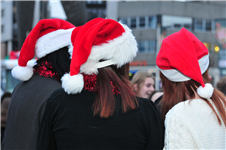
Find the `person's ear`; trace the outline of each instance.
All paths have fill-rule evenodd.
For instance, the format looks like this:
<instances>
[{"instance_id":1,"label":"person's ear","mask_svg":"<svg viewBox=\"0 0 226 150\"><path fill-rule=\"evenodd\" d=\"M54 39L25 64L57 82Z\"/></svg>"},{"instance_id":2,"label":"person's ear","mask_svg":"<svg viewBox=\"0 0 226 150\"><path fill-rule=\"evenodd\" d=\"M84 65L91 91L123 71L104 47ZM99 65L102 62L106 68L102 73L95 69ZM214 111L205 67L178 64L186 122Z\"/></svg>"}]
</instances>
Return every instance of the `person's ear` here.
<instances>
[{"instance_id":1,"label":"person's ear","mask_svg":"<svg viewBox=\"0 0 226 150\"><path fill-rule=\"evenodd\" d=\"M137 92L138 90L138 84L133 84L134 91Z\"/></svg>"}]
</instances>

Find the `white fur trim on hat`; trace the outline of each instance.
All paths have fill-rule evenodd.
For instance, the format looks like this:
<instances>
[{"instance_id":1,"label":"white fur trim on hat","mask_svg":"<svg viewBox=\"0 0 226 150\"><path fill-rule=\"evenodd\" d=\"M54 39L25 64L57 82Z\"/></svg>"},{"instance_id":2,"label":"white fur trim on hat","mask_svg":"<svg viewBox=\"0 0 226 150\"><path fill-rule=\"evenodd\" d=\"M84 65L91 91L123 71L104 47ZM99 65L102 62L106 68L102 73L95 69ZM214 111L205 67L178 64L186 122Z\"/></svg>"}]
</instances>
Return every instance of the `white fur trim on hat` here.
<instances>
[{"instance_id":1,"label":"white fur trim on hat","mask_svg":"<svg viewBox=\"0 0 226 150\"><path fill-rule=\"evenodd\" d=\"M35 48L36 57L41 58L59 49L69 45L71 42L71 35L74 28L70 28L72 29L63 30L65 29L60 29L49 33L45 35L44 35L37 40Z\"/></svg>"},{"instance_id":2,"label":"white fur trim on hat","mask_svg":"<svg viewBox=\"0 0 226 150\"><path fill-rule=\"evenodd\" d=\"M134 36L132 34L130 29L125 25L121 24L125 30L125 31L122 35L99 46L93 46L90 54L88 59L81 67L80 71L85 73L86 74L90 74L97 73L97 65L101 59L108 60L112 60L117 67L120 67L125 64L131 62L136 55L138 50L137 43Z\"/></svg>"},{"instance_id":3,"label":"white fur trim on hat","mask_svg":"<svg viewBox=\"0 0 226 150\"><path fill-rule=\"evenodd\" d=\"M64 87L65 92L69 93L67 94L72 94L81 93L82 89L83 89L84 85L83 75L81 74L79 74L72 76L71 77L69 73L65 74L64 75L61 79L62 83L62 85L63 89Z\"/></svg>"},{"instance_id":4,"label":"white fur trim on hat","mask_svg":"<svg viewBox=\"0 0 226 150\"><path fill-rule=\"evenodd\" d=\"M24 67L18 66L17 66L13 68L11 72L13 77L16 79L23 81L27 81L28 80L32 77L33 73L33 67L29 66Z\"/></svg>"},{"instance_id":5,"label":"white fur trim on hat","mask_svg":"<svg viewBox=\"0 0 226 150\"><path fill-rule=\"evenodd\" d=\"M197 90L198 95L201 97L209 100L212 96L214 90L213 86L209 83L207 83L206 82L205 87L200 86Z\"/></svg>"},{"instance_id":6,"label":"white fur trim on hat","mask_svg":"<svg viewBox=\"0 0 226 150\"><path fill-rule=\"evenodd\" d=\"M175 69L170 69L166 70L162 69L159 68L159 69L163 74L165 76L171 81L178 82L187 81L191 79L190 77L186 76L177 70ZM199 59L198 61L201 71L202 75L208 68L209 64L209 55L210 54L206 55Z\"/></svg>"}]
</instances>

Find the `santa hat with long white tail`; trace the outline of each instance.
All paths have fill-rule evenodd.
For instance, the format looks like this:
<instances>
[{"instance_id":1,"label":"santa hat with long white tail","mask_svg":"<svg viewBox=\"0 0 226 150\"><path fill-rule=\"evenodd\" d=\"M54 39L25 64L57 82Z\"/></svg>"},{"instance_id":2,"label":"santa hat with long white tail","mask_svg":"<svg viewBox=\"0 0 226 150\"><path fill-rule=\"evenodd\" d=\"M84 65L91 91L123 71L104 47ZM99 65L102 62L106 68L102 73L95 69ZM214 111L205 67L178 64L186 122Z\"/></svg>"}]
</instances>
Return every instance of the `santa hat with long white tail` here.
<instances>
[{"instance_id":1,"label":"santa hat with long white tail","mask_svg":"<svg viewBox=\"0 0 226 150\"><path fill-rule=\"evenodd\" d=\"M203 80L202 75L208 68L209 64L209 54L208 50L204 44L193 34L191 32L184 28L181 29L181 30L167 37L163 40L162 45L156 59L156 63L160 70L162 74L170 80L176 82L180 82L187 81L191 79L192 79L200 83L201 85L197 90L198 95L203 98L207 99L211 99L214 89L212 85L208 83L205 84Z\"/></svg>"},{"instance_id":2,"label":"santa hat with long white tail","mask_svg":"<svg viewBox=\"0 0 226 150\"><path fill-rule=\"evenodd\" d=\"M28 61L33 59L35 55L36 55L38 59L39 59L57 50L66 46L70 45L71 41L71 34L73 30L75 27L74 25L64 20L58 19L41 19L37 24L31 31L25 40L21 49L20 54L18 61L18 66L14 67L12 71L12 76L17 79L24 81L28 80L32 77L33 73L33 67L29 65L28 66Z\"/></svg>"},{"instance_id":3,"label":"santa hat with long white tail","mask_svg":"<svg viewBox=\"0 0 226 150\"><path fill-rule=\"evenodd\" d=\"M126 26L116 21L111 19L96 18L86 23L86 24L81 27L78 27L73 30L71 39L73 46L73 51L71 63L70 68L70 74L65 74L62 78L62 86L67 93L70 94L80 93L82 90L84 85L83 76L81 73L88 74L98 74L98 68L101 68L112 65L116 65L118 68L127 63L131 62L136 55L138 50L137 45L135 38L132 34L131 30Z\"/></svg>"}]
</instances>

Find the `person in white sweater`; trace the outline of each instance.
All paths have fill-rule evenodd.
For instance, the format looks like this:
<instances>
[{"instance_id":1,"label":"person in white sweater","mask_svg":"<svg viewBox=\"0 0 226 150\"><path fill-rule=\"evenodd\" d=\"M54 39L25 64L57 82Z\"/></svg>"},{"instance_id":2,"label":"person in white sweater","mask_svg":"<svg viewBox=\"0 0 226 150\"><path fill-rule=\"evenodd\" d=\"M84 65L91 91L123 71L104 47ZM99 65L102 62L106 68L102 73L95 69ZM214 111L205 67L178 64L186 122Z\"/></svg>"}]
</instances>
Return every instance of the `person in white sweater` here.
<instances>
[{"instance_id":1,"label":"person in white sweater","mask_svg":"<svg viewBox=\"0 0 226 150\"><path fill-rule=\"evenodd\" d=\"M209 82L208 74L209 60L209 54L208 50L202 42L192 33L184 28L181 29L181 30L169 36L164 39L161 47L156 59L156 63L160 71L160 79L161 77L164 93L161 102L161 111L165 121L165 138L164 149L226 149L226 98L224 94L212 86Z\"/></svg>"}]
</instances>

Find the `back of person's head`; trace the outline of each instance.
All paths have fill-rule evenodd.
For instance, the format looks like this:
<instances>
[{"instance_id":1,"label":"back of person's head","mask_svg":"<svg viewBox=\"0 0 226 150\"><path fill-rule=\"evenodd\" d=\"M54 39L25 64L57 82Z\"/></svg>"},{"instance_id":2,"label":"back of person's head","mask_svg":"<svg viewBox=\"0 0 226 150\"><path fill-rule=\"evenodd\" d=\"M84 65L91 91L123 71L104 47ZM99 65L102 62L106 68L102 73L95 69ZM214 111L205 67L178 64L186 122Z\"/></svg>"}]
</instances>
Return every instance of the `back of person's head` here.
<instances>
[{"instance_id":1,"label":"back of person's head","mask_svg":"<svg viewBox=\"0 0 226 150\"><path fill-rule=\"evenodd\" d=\"M9 104L11 99L11 95L13 95L9 92L6 92L2 95L1 100L1 127L5 127L6 126L7 118Z\"/></svg>"},{"instance_id":2,"label":"back of person's head","mask_svg":"<svg viewBox=\"0 0 226 150\"><path fill-rule=\"evenodd\" d=\"M69 73L70 69L70 55L68 51L68 46L64 47L39 59L38 61L37 59L37 64L33 67L35 72L40 74L41 75L48 77L52 77L54 76L57 80L61 82L61 78L65 73ZM47 72L47 71L51 71L52 73L53 74L46 73L48 74L44 75L44 70ZM45 67L45 70L41 69L44 67ZM51 76L48 76L49 75Z\"/></svg>"},{"instance_id":3,"label":"back of person's head","mask_svg":"<svg viewBox=\"0 0 226 150\"><path fill-rule=\"evenodd\" d=\"M75 26L68 22L64 20L60 19L41 19L31 31L25 40L21 49L20 54L18 61L18 66L14 67L12 71L12 76L17 79L22 81L26 81L30 79L32 77L33 73L33 65L29 64L29 62L36 56L39 60L47 55L59 50L60 50L64 47L69 46L71 43L71 34Z\"/></svg>"},{"instance_id":4,"label":"back of person's head","mask_svg":"<svg viewBox=\"0 0 226 150\"><path fill-rule=\"evenodd\" d=\"M221 118L226 126L226 112L224 106L226 106L225 96L219 91L213 88L214 87L210 84L208 71L209 63L209 54L208 50L204 44L194 35L189 31L184 28L183 27L180 31L173 34L164 39L158 55L156 59L156 63L160 70L160 76L162 83L164 93L163 97L161 101L162 114L165 116L168 111L175 105L179 103L188 99L194 99L196 93L211 107L217 117L220 124L221 124L219 117L210 101L211 99L220 113ZM222 102L224 105L223 107Z\"/></svg>"},{"instance_id":5,"label":"back of person's head","mask_svg":"<svg viewBox=\"0 0 226 150\"><path fill-rule=\"evenodd\" d=\"M97 79L95 87L94 92L96 92L96 98L93 107L94 111L94 115L99 115L106 118L112 115L116 108L115 94L120 94L122 102L122 111L125 112L130 109L134 109L137 105L137 102L133 93L132 92L128 78L129 68L129 62L131 62L136 55L138 50L137 45L135 38L132 34L131 30L126 26L112 19L95 18L87 23L81 27L78 27L73 30L71 38L72 39L73 51L71 63L70 68L70 74L65 74L62 78L62 86L67 94L74 94L81 93L84 87L84 83L87 75L97 76Z\"/></svg>"},{"instance_id":6,"label":"back of person's head","mask_svg":"<svg viewBox=\"0 0 226 150\"><path fill-rule=\"evenodd\" d=\"M221 78L217 83L217 89L226 95L226 76L222 77Z\"/></svg>"}]
</instances>

